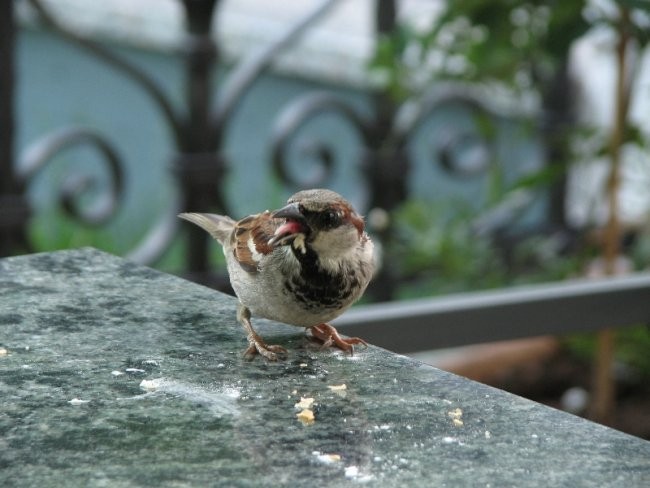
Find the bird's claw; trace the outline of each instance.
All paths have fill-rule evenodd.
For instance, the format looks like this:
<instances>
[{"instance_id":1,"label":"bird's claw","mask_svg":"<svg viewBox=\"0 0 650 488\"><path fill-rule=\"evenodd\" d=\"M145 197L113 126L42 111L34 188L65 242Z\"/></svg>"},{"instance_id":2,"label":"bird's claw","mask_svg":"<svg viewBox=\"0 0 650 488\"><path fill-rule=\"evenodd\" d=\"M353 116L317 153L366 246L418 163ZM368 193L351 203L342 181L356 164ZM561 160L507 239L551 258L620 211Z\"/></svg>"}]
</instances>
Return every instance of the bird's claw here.
<instances>
[{"instance_id":1,"label":"bird's claw","mask_svg":"<svg viewBox=\"0 0 650 488\"><path fill-rule=\"evenodd\" d=\"M337 347L345 352L349 352L352 357L354 354L354 345L362 345L367 347L368 344L362 339L357 337L347 338L342 338L334 327L328 324L325 323L310 327L310 329L312 336L322 342L322 348Z\"/></svg>"},{"instance_id":2,"label":"bird's claw","mask_svg":"<svg viewBox=\"0 0 650 488\"><path fill-rule=\"evenodd\" d=\"M244 353L244 357L251 358L257 354L259 354L267 359L271 361L276 361L281 357L285 358L288 354L288 352L284 347L277 345L267 345L259 336L255 338L249 337L249 346Z\"/></svg>"}]
</instances>

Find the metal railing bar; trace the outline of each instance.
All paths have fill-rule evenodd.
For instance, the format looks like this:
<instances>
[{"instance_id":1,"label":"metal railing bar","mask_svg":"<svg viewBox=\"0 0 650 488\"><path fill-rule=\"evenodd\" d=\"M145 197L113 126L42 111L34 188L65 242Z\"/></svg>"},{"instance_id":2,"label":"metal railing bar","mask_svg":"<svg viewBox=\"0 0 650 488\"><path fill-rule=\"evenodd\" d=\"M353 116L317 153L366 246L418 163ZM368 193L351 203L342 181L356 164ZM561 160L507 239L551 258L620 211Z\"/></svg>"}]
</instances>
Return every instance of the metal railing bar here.
<instances>
[{"instance_id":1,"label":"metal railing bar","mask_svg":"<svg viewBox=\"0 0 650 488\"><path fill-rule=\"evenodd\" d=\"M598 280L575 280L554 284L532 285L503 290L466 293L434 298L375 304L355 307L333 322L342 332L351 336L359 336L371 343L398 352L411 352L485 342L543 335L560 335L572 332L595 331L603 328L650 323L650 273L639 273L621 277L615 277Z\"/></svg>"}]
</instances>

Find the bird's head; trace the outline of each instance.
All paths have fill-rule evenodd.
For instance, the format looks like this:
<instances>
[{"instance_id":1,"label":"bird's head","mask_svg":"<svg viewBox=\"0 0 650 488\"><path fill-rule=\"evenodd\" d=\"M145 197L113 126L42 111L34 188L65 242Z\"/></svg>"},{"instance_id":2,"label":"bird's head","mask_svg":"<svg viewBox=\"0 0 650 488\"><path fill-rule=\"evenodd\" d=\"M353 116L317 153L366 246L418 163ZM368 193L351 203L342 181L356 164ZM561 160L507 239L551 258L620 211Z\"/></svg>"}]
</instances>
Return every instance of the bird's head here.
<instances>
[{"instance_id":1,"label":"bird's head","mask_svg":"<svg viewBox=\"0 0 650 488\"><path fill-rule=\"evenodd\" d=\"M272 246L290 245L304 254L308 247L312 249L322 258L334 258L357 246L364 232L364 222L362 217L357 214L349 202L333 191L324 189L313 189L298 192L289 199L286 206L272 213L272 217L285 220L276 230L269 242Z\"/></svg>"}]
</instances>

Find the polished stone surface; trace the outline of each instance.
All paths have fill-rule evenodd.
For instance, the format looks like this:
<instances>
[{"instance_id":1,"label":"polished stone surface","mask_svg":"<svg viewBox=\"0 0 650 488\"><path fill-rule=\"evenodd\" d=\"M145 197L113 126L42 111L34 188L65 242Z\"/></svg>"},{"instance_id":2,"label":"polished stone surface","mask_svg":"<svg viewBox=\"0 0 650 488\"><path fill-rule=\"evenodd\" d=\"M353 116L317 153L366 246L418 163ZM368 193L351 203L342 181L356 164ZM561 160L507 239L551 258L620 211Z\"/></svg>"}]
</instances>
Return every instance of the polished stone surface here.
<instances>
[{"instance_id":1,"label":"polished stone surface","mask_svg":"<svg viewBox=\"0 0 650 488\"><path fill-rule=\"evenodd\" d=\"M554 486L633 487L650 486L650 443L438 370L372 346L350 357L336 351L321 351L294 328L261 320L254 322L264 337L290 349L289 359L276 363L241 358L246 345L243 331L235 320L235 300L208 289L91 249L0 259L0 486L338 486L364 484L371 486Z\"/></svg>"}]
</instances>

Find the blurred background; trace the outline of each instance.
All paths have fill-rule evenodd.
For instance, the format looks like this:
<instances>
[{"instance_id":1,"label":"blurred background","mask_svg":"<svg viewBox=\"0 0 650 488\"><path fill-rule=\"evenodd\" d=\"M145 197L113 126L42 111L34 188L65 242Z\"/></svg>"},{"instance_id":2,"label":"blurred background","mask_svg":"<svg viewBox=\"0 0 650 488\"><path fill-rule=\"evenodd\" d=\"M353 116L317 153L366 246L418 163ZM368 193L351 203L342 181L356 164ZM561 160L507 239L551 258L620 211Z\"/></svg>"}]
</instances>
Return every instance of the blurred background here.
<instances>
[{"instance_id":1,"label":"blurred background","mask_svg":"<svg viewBox=\"0 0 650 488\"><path fill-rule=\"evenodd\" d=\"M279 206L296 190L308 187L330 187L350 199L363 215L380 250L381 268L363 302L413 299L528 284L647 271L650 258L650 3L644 0L493 1L483 0L236 0L8 0L0 8L0 256L91 246L228 291L221 252L200 230L182 226L175 215L181 211L212 211L237 217ZM409 353L423 361L650 439L650 335L646 324L589 334L572 334ZM600 408L593 408L602 388L609 392ZM596 371L605 366L607 387Z\"/></svg>"}]
</instances>

